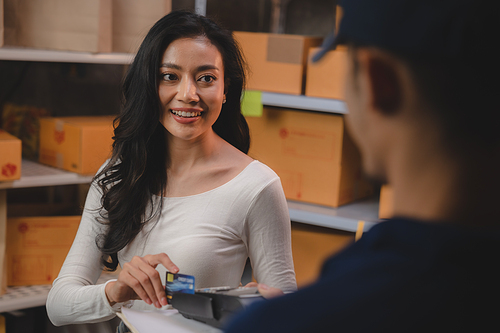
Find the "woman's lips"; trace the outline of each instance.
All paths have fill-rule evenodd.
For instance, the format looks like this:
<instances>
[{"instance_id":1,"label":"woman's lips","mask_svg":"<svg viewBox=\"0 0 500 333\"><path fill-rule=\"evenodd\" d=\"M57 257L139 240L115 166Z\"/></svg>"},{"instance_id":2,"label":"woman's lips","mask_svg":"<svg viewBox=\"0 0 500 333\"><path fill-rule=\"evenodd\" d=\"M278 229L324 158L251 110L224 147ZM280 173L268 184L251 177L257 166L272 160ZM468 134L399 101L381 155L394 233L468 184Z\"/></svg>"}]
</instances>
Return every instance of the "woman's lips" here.
<instances>
[{"instance_id":1,"label":"woman's lips","mask_svg":"<svg viewBox=\"0 0 500 333\"><path fill-rule=\"evenodd\" d=\"M195 122L199 119L201 118L202 111L198 109L188 108L176 108L174 109L170 109L170 111L174 119L178 122L182 124L187 124Z\"/></svg>"}]
</instances>

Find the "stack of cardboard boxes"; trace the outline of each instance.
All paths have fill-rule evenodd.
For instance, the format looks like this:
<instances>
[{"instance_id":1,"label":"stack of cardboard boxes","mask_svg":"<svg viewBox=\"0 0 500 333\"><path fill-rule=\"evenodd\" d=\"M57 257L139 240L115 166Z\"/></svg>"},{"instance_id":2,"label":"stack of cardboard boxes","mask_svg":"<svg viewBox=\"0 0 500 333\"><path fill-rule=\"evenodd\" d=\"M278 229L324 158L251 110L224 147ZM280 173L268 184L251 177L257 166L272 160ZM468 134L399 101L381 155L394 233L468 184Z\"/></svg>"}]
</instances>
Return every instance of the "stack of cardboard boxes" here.
<instances>
[{"instance_id":1,"label":"stack of cardboard boxes","mask_svg":"<svg viewBox=\"0 0 500 333\"><path fill-rule=\"evenodd\" d=\"M6 225L0 226L5 229L3 233L4 239L0 240L3 245L0 250L4 268L1 279L2 285L16 286L29 285L50 284L56 277L71 246L80 222L80 216L20 217L7 219ZM100 166L110 157L113 132L113 117L102 116L100 117L82 117L40 118L40 148L39 161L44 164L82 174L95 174ZM21 178L21 141L8 133L0 130L0 166L2 170L0 181L10 181Z\"/></svg>"},{"instance_id":2,"label":"stack of cardboard boxes","mask_svg":"<svg viewBox=\"0 0 500 333\"><path fill-rule=\"evenodd\" d=\"M139 1L129 0L46 0L42 1L26 0L0 0L0 21L0 46L4 45L57 50L88 52L111 52L134 53L152 24L164 15L171 11L171 0L143 0Z\"/></svg>"},{"instance_id":3,"label":"stack of cardboard boxes","mask_svg":"<svg viewBox=\"0 0 500 333\"><path fill-rule=\"evenodd\" d=\"M261 117L247 117L251 138L251 146L249 154L274 169L281 178L287 199L335 207L366 197L373 193L373 187L363 178L359 153L345 129L344 117L340 115L268 107L264 107ZM310 60L322 40L315 37L244 32L235 32L234 35L246 58L249 68L247 89L298 95L305 94L309 96L343 99L342 86L344 77L345 50L332 51L320 62L314 65Z\"/></svg>"},{"instance_id":4,"label":"stack of cardboard boxes","mask_svg":"<svg viewBox=\"0 0 500 333\"><path fill-rule=\"evenodd\" d=\"M371 195L374 188L363 176L360 156L359 152L346 131L343 115L270 107L263 107L261 112L250 112L259 116L246 116L250 130L251 144L249 155L268 165L280 176L285 195L288 199L326 206L337 207ZM240 46L249 66L247 89L252 90L325 98L344 99L343 85L345 72L346 50L341 48L327 53L319 63L312 63L311 58L318 50L321 40L315 37L243 32L236 32L234 35ZM300 288L313 281L319 273L323 260L354 241L354 234L305 225L292 224L292 248L297 282Z\"/></svg>"}]
</instances>

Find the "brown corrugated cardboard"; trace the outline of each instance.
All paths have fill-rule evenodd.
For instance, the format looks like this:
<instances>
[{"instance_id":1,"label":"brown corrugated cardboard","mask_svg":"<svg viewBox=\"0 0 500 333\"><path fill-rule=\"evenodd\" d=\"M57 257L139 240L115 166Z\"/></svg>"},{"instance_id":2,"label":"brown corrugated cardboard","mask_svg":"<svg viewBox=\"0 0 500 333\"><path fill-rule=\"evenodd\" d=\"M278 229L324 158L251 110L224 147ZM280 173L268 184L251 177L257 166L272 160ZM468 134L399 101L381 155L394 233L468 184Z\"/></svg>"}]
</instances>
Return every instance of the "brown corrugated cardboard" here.
<instances>
[{"instance_id":1,"label":"brown corrugated cardboard","mask_svg":"<svg viewBox=\"0 0 500 333\"><path fill-rule=\"evenodd\" d=\"M40 145L39 162L45 164L83 174L92 174L96 173L99 167L110 157L113 132L113 116L95 116L91 117L62 117L56 118L50 117L44 118L40 118Z\"/></svg>"},{"instance_id":2,"label":"brown corrugated cardboard","mask_svg":"<svg viewBox=\"0 0 500 333\"><path fill-rule=\"evenodd\" d=\"M311 58L320 48L312 48L309 52L308 72L306 80L306 84L305 95L313 97L317 97L339 99L344 99L344 77L346 72L347 52L346 48L339 46L336 50L330 51L325 54L321 60L315 63L311 62Z\"/></svg>"},{"instance_id":3,"label":"brown corrugated cardboard","mask_svg":"<svg viewBox=\"0 0 500 333\"><path fill-rule=\"evenodd\" d=\"M112 21L111 12L112 0L46 0L42 1L24 0L4 0L5 26L5 34L4 41L5 45L19 46L35 48L90 52L111 52L112 42Z\"/></svg>"},{"instance_id":4,"label":"brown corrugated cardboard","mask_svg":"<svg viewBox=\"0 0 500 333\"><path fill-rule=\"evenodd\" d=\"M6 250L7 270L7 285L13 286L51 284L58 274L75 237L81 218L80 216L65 216L61 217L31 217L9 218L7 222L7 246Z\"/></svg>"},{"instance_id":5,"label":"brown corrugated cardboard","mask_svg":"<svg viewBox=\"0 0 500 333\"><path fill-rule=\"evenodd\" d=\"M373 191L372 187L362 176L360 156L358 151L345 131L343 116L338 115L290 110L266 107L262 117L246 117L250 128L251 144L249 155L263 162L277 172L281 179L286 197L289 199L336 207L370 195Z\"/></svg>"},{"instance_id":6,"label":"brown corrugated cardboard","mask_svg":"<svg viewBox=\"0 0 500 333\"><path fill-rule=\"evenodd\" d=\"M394 208L393 199L393 193L392 188L388 185L383 185L381 188L380 194L379 207L379 218L383 219L390 218L392 217Z\"/></svg>"},{"instance_id":7,"label":"brown corrugated cardboard","mask_svg":"<svg viewBox=\"0 0 500 333\"><path fill-rule=\"evenodd\" d=\"M234 36L240 45L249 66L249 71L247 85L247 89L292 94L299 95L303 93L307 68L307 57L309 48L321 45L322 38L293 35L289 35L247 32L234 32Z\"/></svg>"},{"instance_id":8,"label":"brown corrugated cardboard","mask_svg":"<svg viewBox=\"0 0 500 333\"><path fill-rule=\"evenodd\" d=\"M292 223L291 235L292 241L292 247L294 266L298 288L303 287L313 282L319 277L323 263L329 257L340 251L350 244L354 242L354 237L353 233L345 232L332 229L319 227L297 223Z\"/></svg>"},{"instance_id":9,"label":"brown corrugated cardboard","mask_svg":"<svg viewBox=\"0 0 500 333\"><path fill-rule=\"evenodd\" d=\"M144 0L140 1L134 0L113 0L113 52L130 53L136 53L137 50L146 34L156 21L171 11L171 0Z\"/></svg>"},{"instance_id":10,"label":"brown corrugated cardboard","mask_svg":"<svg viewBox=\"0 0 500 333\"><path fill-rule=\"evenodd\" d=\"M21 178L22 141L19 139L2 130L0 130L0 181L10 181Z\"/></svg>"}]
</instances>

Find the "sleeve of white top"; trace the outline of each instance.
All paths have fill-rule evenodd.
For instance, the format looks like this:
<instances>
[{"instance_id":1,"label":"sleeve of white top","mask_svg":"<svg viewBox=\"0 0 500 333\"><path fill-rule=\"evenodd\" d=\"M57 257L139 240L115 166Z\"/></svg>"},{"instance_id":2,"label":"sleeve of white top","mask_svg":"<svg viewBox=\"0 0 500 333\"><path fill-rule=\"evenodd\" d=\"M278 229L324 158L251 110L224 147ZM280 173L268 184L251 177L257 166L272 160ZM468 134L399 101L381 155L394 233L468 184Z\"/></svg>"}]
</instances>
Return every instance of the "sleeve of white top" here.
<instances>
[{"instance_id":1,"label":"sleeve of white top","mask_svg":"<svg viewBox=\"0 0 500 333\"><path fill-rule=\"evenodd\" d=\"M246 233L248 250L253 270L253 274L257 282L281 289L284 291L295 291L297 288L293 263L291 243L291 225L287 203L279 178L274 178L267 186L263 188L255 198L251 205L247 216Z\"/></svg>"},{"instance_id":2,"label":"sleeve of white top","mask_svg":"<svg viewBox=\"0 0 500 333\"><path fill-rule=\"evenodd\" d=\"M48 296L46 305L49 318L54 325L59 326L68 324L89 323L100 322L115 317L116 310L112 308L107 300L104 290L105 284L95 285L102 271L103 267L100 261L101 254L96 244L96 236L102 232L103 225L98 221L101 195L100 189L93 183L88 193L79 228L74 241L58 276L54 281Z\"/></svg>"}]
</instances>

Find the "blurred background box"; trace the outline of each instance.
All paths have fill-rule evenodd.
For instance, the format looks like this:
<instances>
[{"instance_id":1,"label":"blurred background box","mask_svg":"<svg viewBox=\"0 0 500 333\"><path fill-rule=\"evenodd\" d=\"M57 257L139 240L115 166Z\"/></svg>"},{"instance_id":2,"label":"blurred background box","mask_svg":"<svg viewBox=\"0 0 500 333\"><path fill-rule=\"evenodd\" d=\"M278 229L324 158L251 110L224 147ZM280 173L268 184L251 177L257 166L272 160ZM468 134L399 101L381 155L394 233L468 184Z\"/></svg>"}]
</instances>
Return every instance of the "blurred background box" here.
<instances>
[{"instance_id":1,"label":"blurred background box","mask_svg":"<svg viewBox=\"0 0 500 333\"><path fill-rule=\"evenodd\" d=\"M262 117L247 117L252 140L249 155L271 167L280 177L287 199L294 200L335 207L369 196L373 193L373 186L362 177L361 159L357 149L345 130L344 119L341 115L289 110L285 109L265 107Z\"/></svg>"},{"instance_id":2,"label":"blurred background box","mask_svg":"<svg viewBox=\"0 0 500 333\"><path fill-rule=\"evenodd\" d=\"M81 216L54 216L50 217L25 217L9 218L7 221L7 245L6 249L7 271L7 284L10 286L16 286L50 284L57 277L68 252L72 244L81 220Z\"/></svg>"},{"instance_id":3,"label":"blurred background box","mask_svg":"<svg viewBox=\"0 0 500 333\"><path fill-rule=\"evenodd\" d=\"M390 185L385 185L381 186L380 194L379 207L379 218L384 219L391 218L393 215L394 206L393 201L393 191Z\"/></svg>"},{"instance_id":4,"label":"blurred background box","mask_svg":"<svg viewBox=\"0 0 500 333\"><path fill-rule=\"evenodd\" d=\"M22 143L20 139L0 129L0 181L10 181L15 180L20 178L21 176Z\"/></svg>"},{"instance_id":5,"label":"blurred background box","mask_svg":"<svg viewBox=\"0 0 500 333\"><path fill-rule=\"evenodd\" d=\"M129 53L135 53L149 30L154 24L157 21L172 10L172 0L113 0L112 19L113 34L112 37L112 52Z\"/></svg>"},{"instance_id":6,"label":"blurred background box","mask_svg":"<svg viewBox=\"0 0 500 333\"><path fill-rule=\"evenodd\" d=\"M22 141L22 157L30 160L37 161L38 159L40 128L39 121L39 117L49 116L49 113L47 109L28 105L19 105L12 103L6 103L3 108L2 119L2 126L4 130L17 137Z\"/></svg>"},{"instance_id":7,"label":"blurred background box","mask_svg":"<svg viewBox=\"0 0 500 333\"><path fill-rule=\"evenodd\" d=\"M81 174L95 174L99 168L111 155L113 131L113 122L114 116L82 116L80 117L60 117L56 118L52 117L40 118L40 145L39 162L45 164Z\"/></svg>"},{"instance_id":8,"label":"blurred background box","mask_svg":"<svg viewBox=\"0 0 500 333\"><path fill-rule=\"evenodd\" d=\"M319 277L324 261L331 256L339 252L354 242L354 234L349 232L299 223L292 221L291 234L293 258L297 284L299 289L313 282Z\"/></svg>"},{"instance_id":9,"label":"blurred background box","mask_svg":"<svg viewBox=\"0 0 500 333\"><path fill-rule=\"evenodd\" d=\"M328 51L321 60L315 63L312 62L311 57L321 49L319 48L312 48L309 52L305 94L306 96L339 99L344 100L344 77L346 72L347 58L347 49L340 46L336 50Z\"/></svg>"},{"instance_id":10,"label":"blurred background box","mask_svg":"<svg viewBox=\"0 0 500 333\"><path fill-rule=\"evenodd\" d=\"M249 67L249 74L246 88L250 90L257 90L298 95L303 94L304 90L307 67L307 60L309 48L318 46L322 43L322 38L295 35L243 32L234 32L234 36L240 45Z\"/></svg>"},{"instance_id":11,"label":"blurred background box","mask_svg":"<svg viewBox=\"0 0 500 333\"><path fill-rule=\"evenodd\" d=\"M112 46L112 0L26 0L4 0L4 22L5 28L4 45L19 46L34 48L89 52L111 52Z\"/></svg>"}]
</instances>

